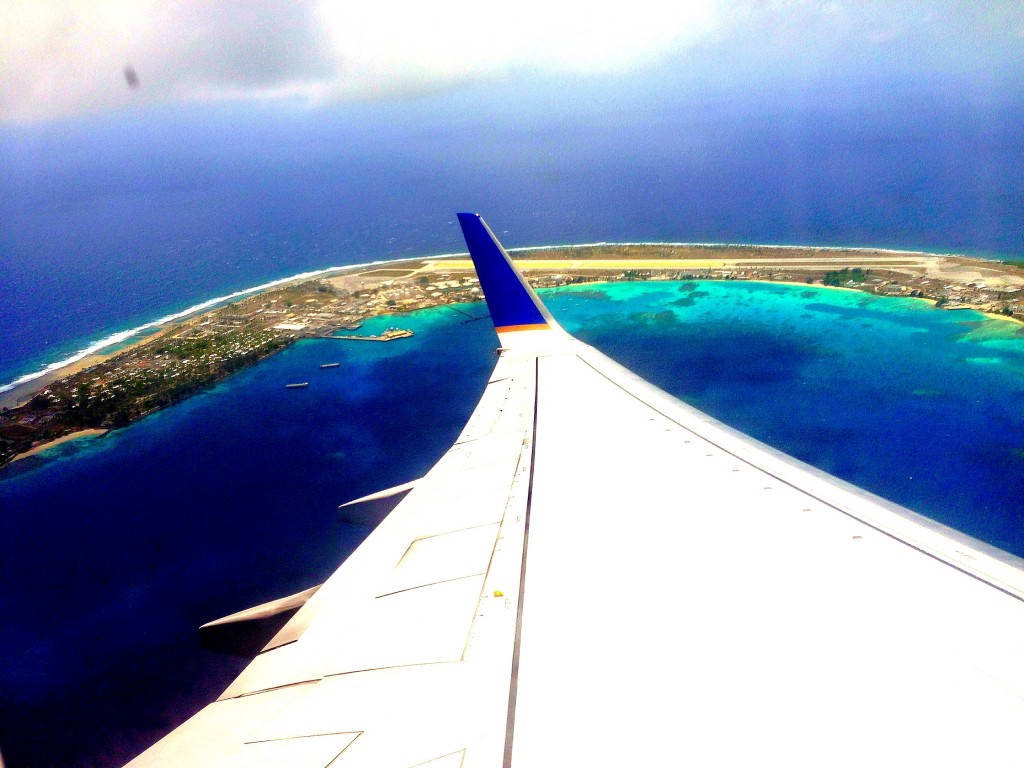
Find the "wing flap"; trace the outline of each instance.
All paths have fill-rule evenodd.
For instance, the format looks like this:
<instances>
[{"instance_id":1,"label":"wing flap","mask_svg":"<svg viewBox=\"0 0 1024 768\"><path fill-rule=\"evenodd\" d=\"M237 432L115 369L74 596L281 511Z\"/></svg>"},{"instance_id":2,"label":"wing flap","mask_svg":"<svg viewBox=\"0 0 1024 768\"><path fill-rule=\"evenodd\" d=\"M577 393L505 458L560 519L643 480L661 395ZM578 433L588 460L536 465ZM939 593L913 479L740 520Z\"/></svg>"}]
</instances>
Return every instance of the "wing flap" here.
<instances>
[{"instance_id":1,"label":"wing flap","mask_svg":"<svg viewBox=\"0 0 1024 768\"><path fill-rule=\"evenodd\" d=\"M137 759L134 765L228 765L248 742L282 741L264 751L289 755L286 739L302 740L316 734L360 733L344 752L342 765L419 765L472 751L475 756L501 761L524 532L524 511L528 496L534 401L532 367L512 367L527 377L511 387L517 407L507 408L486 437L453 447L293 618L306 628L296 640L259 655L219 699Z\"/></svg>"},{"instance_id":2,"label":"wing flap","mask_svg":"<svg viewBox=\"0 0 1024 768\"><path fill-rule=\"evenodd\" d=\"M420 677L378 676L386 671L398 673L424 667L457 669L468 663L487 663L487 671L476 676L491 681L486 697L507 698L508 678L516 603L491 594L516 593L528 479L534 393L531 366L506 364L504 408L493 414L494 403L481 402L480 408L493 411L487 436L455 445L400 503L365 542L292 620L304 620L306 628L297 641L263 652L224 693L218 705L262 697L284 688L319 690L328 681L387 680L394 696L410 696L407 686ZM363 731L361 722L345 720L322 725L338 731ZM448 744L452 749L425 756L418 762L464 748L464 743ZM445 672L446 681L460 675L456 671ZM492 676L505 666L504 680ZM499 588L485 586L489 577Z\"/></svg>"},{"instance_id":3,"label":"wing flap","mask_svg":"<svg viewBox=\"0 0 1024 768\"><path fill-rule=\"evenodd\" d=\"M498 527L496 523L491 525L483 525L417 539L411 545L394 570L378 598L388 595L452 580L484 575L496 541Z\"/></svg>"},{"instance_id":4,"label":"wing flap","mask_svg":"<svg viewBox=\"0 0 1024 768\"><path fill-rule=\"evenodd\" d=\"M264 740L246 743L242 749L240 764L248 768L270 768L286 765L296 768L323 768L334 763L359 735L351 733L338 733L336 734L320 734L282 739Z\"/></svg>"}]
</instances>

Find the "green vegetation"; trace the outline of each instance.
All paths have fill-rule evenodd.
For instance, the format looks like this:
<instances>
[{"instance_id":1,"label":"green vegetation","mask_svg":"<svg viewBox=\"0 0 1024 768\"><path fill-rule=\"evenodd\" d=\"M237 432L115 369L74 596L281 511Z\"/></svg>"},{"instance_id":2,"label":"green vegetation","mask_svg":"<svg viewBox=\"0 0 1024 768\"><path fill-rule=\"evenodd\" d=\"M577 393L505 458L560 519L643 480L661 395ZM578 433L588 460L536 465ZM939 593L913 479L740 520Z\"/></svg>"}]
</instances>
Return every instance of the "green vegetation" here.
<instances>
[{"instance_id":1,"label":"green vegetation","mask_svg":"<svg viewBox=\"0 0 1024 768\"><path fill-rule=\"evenodd\" d=\"M214 350L214 340L210 338L182 339L176 338L154 347L153 353L159 355L166 354L178 358L186 358L208 354Z\"/></svg>"},{"instance_id":2,"label":"green vegetation","mask_svg":"<svg viewBox=\"0 0 1024 768\"><path fill-rule=\"evenodd\" d=\"M160 347L175 363L160 368L132 359L125 362L114 360L103 363L90 370L88 376L79 375L58 382L32 399L29 408L46 412L46 423L60 424L64 429L109 428L123 426L147 413L174 403L202 390L233 372L255 362L285 345L285 340L272 333L246 333L234 332L225 338L177 339Z\"/></svg>"},{"instance_id":3,"label":"green vegetation","mask_svg":"<svg viewBox=\"0 0 1024 768\"><path fill-rule=\"evenodd\" d=\"M846 268L836 271L826 271L823 281L823 284L827 286L845 286L848 282L861 283L865 282L866 278L870 274L870 270L865 271L858 267L852 269Z\"/></svg>"},{"instance_id":4,"label":"green vegetation","mask_svg":"<svg viewBox=\"0 0 1024 768\"><path fill-rule=\"evenodd\" d=\"M178 402L210 386L235 371L252 364L287 345L289 338L269 330L226 325L221 327L188 328L177 335L163 338L143 349L130 351L55 383L32 398L24 407L5 411L0 422L0 465L35 443L50 440L75 431L92 428L117 428L127 425L148 413Z\"/></svg>"}]
</instances>

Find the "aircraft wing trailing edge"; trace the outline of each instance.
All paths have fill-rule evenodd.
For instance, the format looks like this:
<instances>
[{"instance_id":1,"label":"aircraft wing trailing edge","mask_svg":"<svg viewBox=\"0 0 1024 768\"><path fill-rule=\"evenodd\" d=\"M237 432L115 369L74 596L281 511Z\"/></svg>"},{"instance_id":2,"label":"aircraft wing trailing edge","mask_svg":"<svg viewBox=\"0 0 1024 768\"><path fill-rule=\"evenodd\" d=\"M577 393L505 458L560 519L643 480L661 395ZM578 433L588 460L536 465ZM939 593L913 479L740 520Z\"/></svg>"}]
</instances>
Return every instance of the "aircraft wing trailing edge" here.
<instances>
[{"instance_id":1,"label":"aircraft wing trailing edge","mask_svg":"<svg viewBox=\"0 0 1024 768\"><path fill-rule=\"evenodd\" d=\"M129 764L135 766L279 766L315 768L690 764L695 765L1018 765L1024 710L1024 572L1021 561L822 473L737 432L655 388L562 330L477 214L458 214L502 347L481 400L455 444L424 477L349 506L384 518L367 539L320 588L235 615L215 626L288 618L234 683L219 698Z\"/></svg>"}]
</instances>

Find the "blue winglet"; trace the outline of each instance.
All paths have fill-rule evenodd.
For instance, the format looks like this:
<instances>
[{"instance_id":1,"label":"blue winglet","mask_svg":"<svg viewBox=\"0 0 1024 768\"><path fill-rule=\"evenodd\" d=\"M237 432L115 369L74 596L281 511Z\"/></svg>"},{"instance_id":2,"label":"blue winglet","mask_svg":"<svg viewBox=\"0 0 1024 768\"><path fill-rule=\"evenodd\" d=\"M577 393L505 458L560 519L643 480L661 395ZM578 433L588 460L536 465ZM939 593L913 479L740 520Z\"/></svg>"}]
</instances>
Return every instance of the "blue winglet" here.
<instances>
[{"instance_id":1,"label":"blue winglet","mask_svg":"<svg viewBox=\"0 0 1024 768\"><path fill-rule=\"evenodd\" d=\"M545 330L557 325L546 308L532 289L526 282L486 223L478 213L457 213L496 331L500 333L515 331Z\"/></svg>"}]
</instances>

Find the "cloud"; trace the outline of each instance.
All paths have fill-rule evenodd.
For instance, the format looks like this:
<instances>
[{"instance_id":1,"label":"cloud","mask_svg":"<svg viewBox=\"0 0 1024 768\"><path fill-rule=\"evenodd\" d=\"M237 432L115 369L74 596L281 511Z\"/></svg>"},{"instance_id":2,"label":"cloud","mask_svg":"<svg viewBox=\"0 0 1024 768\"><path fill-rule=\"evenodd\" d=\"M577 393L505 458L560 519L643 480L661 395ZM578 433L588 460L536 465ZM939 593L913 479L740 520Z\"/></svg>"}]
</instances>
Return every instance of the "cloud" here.
<instances>
[{"instance_id":1,"label":"cloud","mask_svg":"<svg viewBox=\"0 0 1024 768\"><path fill-rule=\"evenodd\" d=\"M0 0L0 120L28 121L149 103L235 99L287 100L310 105L353 99L386 99L526 74L573 78L633 71L689 52L687 67L725 63L742 71L742 60L837 68L837 52L865 56L910 42L925 50L962 56L966 44L974 52L992 44L1018 49L1024 15L1013 0L987 3L981 11L951 1L934 3L788 0L632 0L614 5L552 0L520 0L515 4L452 0L412 3L401 0L294 0L181 1L155 0ZM138 76L138 88L128 88L124 73L129 66Z\"/></svg>"},{"instance_id":2,"label":"cloud","mask_svg":"<svg viewBox=\"0 0 1024 768\"><path fill-rule=\"evenodd\" d=\"M223 92L241 95L331 78L336 64L326 50L328 39L312 6L261 0L233 3L176 3L112 0L92 0L88 3L15 0L2 9L6 29L0 47L3 89L0 98L0 114L6 119L24 120L99 110L138 102L202 98ZM123 76L126 66L137 72L138 89L128 90Z\"/></svg>"},{"instance_id":3,"label":"cloud","mask_svg":"<svg viewBox=\"0 0 1024 768\"><path fill-rule=\"evenodd\" d=\"M608 5L603 7L538 0L522 0L515 4L482 4L469 0L413 4L386 0L376 4L347 4L336 9L322 8L337 52L349 62L348 82L360 88L369 83L423 76L455 79L500 73L513 69L576 72L620 71L700 39L715 28L714 4L705 1L669 3L638 0L627 7ZM397 21L382 31L380 21L382 16Z\"/></svg>"},{"instance_id":4,"label":"cloud","mask_svg":"<svg viewBox=\"0 0 1024 768\"><path fill-rule=\"evenodd\" d=\"M522 71L585 73L617 71L635 67L700 38L715 29L715 14L712 0L666 3L655 0L635 0L627 9L533 0L512 4L481 4L464 0L412 3L385 0L364 2L165 2L6 0L1 11L6 29L0 41L0 117L9 120L30 120L167 100L258 99L292 98L312 102L399 95ZM130 66L138 75L139 89L127 89L123 72Z\"/></svg>"}]
</instances>

